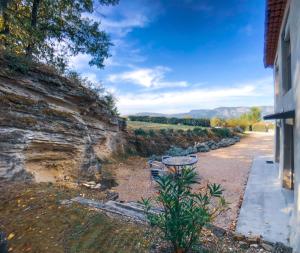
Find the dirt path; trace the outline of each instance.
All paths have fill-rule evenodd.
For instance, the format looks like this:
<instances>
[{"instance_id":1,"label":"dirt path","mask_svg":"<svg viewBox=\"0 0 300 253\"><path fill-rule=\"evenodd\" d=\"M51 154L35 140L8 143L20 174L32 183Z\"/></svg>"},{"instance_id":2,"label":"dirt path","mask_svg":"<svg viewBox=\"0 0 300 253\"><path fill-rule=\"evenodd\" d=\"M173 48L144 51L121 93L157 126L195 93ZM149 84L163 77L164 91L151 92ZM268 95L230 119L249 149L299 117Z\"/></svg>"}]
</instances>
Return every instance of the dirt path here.
<instances>
[{"instance_id":1,"label":"dirt path","mask_svg":"<svg viewBox=\"0 0 300 253\"><path fill-rule=\"evenodd\" d=\"M251 133L246 137L242 138L241 142L229 147L216 150L205 153L198 153L199 162L196 169L201 177L201 183L205 184L208 182L221 184L225 190L224 194L226 199L230 204L230 210L225 213L215 221L215 224L225 228L234 228L241 200L253 158L258 155L271 155L273 144L273 133ZM149 170L146 164L146 159L134 157L123 163L118 164L116 175L119 185L114 189L120 193L120 199L126 201L134 201L139 200L143 197L148 197L154 194L153 186L150 180Z\"/></svg>"}]
</instances>

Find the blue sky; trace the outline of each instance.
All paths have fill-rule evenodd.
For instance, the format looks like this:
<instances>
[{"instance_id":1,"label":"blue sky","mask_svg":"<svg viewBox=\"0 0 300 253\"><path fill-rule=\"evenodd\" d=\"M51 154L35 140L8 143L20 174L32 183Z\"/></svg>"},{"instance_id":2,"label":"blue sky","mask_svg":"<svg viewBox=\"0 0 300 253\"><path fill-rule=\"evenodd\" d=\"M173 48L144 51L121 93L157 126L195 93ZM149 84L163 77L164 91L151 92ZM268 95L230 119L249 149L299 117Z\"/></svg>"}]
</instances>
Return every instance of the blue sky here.
<instances>
[{"instance_id":1,"label":"blue sky","mask_svg":"<svg viewBox=\"0 0 300 253\"><path fill-rule=\"evenodd\" d=\"M139 112L157 112L170 113L185 112L192 109L213 108L221 106L238 106L273 105L272 73L270 69L264 69L263 62L264 27L265 1L260 0L121 0L118 6L96 8L93 18L101 20L103 30L109 33L114 44L110 51L112 56L106 62L106 67L101 70L88 66L89 57L85 55L79 55L71 60L71 66L88 78L94 81L102 82L106 88L114 94L118 100L117 104L121 114L129 114Z\"/></svg>"}]
</instances>

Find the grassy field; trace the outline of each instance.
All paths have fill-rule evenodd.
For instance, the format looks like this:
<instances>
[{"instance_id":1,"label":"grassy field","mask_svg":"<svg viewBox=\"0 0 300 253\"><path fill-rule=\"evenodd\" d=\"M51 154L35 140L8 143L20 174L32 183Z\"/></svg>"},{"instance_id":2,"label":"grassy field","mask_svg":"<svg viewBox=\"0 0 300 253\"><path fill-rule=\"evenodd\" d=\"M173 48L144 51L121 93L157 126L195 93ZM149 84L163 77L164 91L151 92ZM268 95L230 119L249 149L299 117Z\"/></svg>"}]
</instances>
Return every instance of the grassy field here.
<instances>
[{"instance_id":1,"label":"grassy field","mask_svg":"<svg viewBox=\"0 0 300 253\"><path fill-rule=\"evenodd\" d=\"M167 129L171 129L178 130L180 129L185 130L192 129L196 128L193 126L181 125L165 124L153 123L149 122L133 121L127 121L128 128L133 130L141 128L145 130L152 130ZM253 131L264 132L266 131L266 123L264 122L260 122L253 125ZM268 130L273 130L274 128L274 124L272 124L268 123L267 126L268 126Z\"/></svg>"},{"instance_id":2,"label":"grassy field","mask_svg":"<svg viewBox=\"0 0 300 253\"><path fill-rule=\"evenodd\" d=\"M180 129L185 130L196 128L194 126L180 125L166 124L152 123L148 122L132 121L127 121L128 127L130 129L136 129L141 128L145 130L150 130L150 129L154 130L165 129L172 129L176 130Z\"/></svg>"}]
</instances>

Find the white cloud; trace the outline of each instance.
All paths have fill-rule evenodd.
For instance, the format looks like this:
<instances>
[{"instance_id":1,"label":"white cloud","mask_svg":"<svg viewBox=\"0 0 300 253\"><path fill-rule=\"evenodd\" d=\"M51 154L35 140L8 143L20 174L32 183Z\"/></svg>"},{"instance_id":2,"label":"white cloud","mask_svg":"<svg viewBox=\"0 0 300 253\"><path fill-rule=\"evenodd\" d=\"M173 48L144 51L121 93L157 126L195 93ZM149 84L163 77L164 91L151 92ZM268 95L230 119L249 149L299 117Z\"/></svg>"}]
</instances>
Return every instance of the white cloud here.
<instances>
[{"instance_id":1,"label":"white cloud","mask_svg":"<svg viewBox=\"0 0 300 253\"><path fill-rule=\"evenodd\" d=\"M149 21L146 16L145 16L141 14L133 14L135 15L125 16L118 20L109 19L107 18L103 18L101 22L101 27L106 31L118 37L123 37L133 30L135 28L141 28L145 26L148 22Z\"/></svg>"},{"instance_id":2,"label":"white cloud","mask_svg":"<svg viewBox=\"0 0 300 253\"><path fill-rule=\"evenodd\" d=\"M141 68L135 69L131 71L124 72L117 74L113 74L109 76L108 76L107 80L114 83L119 82L123 82L135 84L146 88L153 88L176 87L185 87L188 85L186 81L179 81L173 82L167 81L165 80L165 76L166 72L168 72L172 70L167 67L161 66L157 66L153 68Z\"/></svg>"},{"instance_id":3,"label":"white cloud","mask_svg":"<svg viewBox=\"0 0 300 253\"><path fill-rule=\"evenodd\" d=\"M86 72L82 73L82 75L83 77L88 79L90 81L94 83L99 83L97 76L95 73L89 73Z\"/></svg>"},{"instance_id":4,"label":"white cloud","mask_svg":"<svg viewBox=\"0 0 300 253\"><path fill-rule=\"evenodd\" d=\"M71 57L70 56L69 62L69 66L73 69L80 70L78 69L89 67L89 61L91 60L91 56L90 56L86 54L78 54L78 55Z\"/></svg>"},{"instance_id":5,"label":"white cloud","mask_svg":"<svg viewBox=\"0 0 300 253\"><path fill-rule=\"evenodd\" d=\"M141 28L146 26L150 21L149 16L154 17L153 8L153 4L149 6L145 6L137 0L137 2L133 1L125 2L120 1L119 5L113 6L100 6L95 7L93 14L86 14L85 16L101 23L101 28L110 34L115 38L122 38L125 36L135 28ZM153 15L149 15L150 12Z\"/></svg>"},{"instance_id":6,"label":"white cloud","mask_svg":"<svg viewBox=\"0 0 300 253\"><path fill-rule=\"evenodd\" d=\"M172 113L185 112L192 109L213 108L220 106L238 106L265 105L272 104L272 78L266 78L260 79L252 82L242 83L233 87L216 87L212 89L199 87L181 90L176 90L164 93L156 94L158 93L123 94L119 94L118 99L118 108L122 114L129 114L139 112L151 112Z\"/></svg>"}]
</instances>

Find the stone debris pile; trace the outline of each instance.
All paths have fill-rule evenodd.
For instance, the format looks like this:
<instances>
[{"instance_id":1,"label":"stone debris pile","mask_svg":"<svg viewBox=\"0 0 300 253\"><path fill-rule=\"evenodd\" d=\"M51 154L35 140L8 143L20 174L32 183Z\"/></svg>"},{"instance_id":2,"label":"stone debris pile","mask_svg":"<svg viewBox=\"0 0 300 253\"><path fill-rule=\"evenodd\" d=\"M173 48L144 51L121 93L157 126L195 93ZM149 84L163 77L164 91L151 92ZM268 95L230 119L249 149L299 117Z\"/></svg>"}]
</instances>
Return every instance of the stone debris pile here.
<instances>
[{"instance_id":1,"label":"stone debris pile","mask_svg":"<svg viewBox=\"0 0 300 253\"><path fill-rule=\"evenodd\" d=\"M219 141L216 141L212 140L195 144L194 146L197 150L197 152L208 152L211 150L213 150L230 146L240 141L240 137L239 136L235 136L231 138L224 138Z\"/></svg>"}]
</instances>

